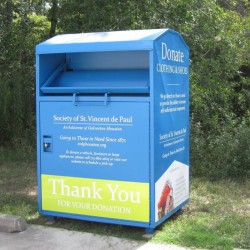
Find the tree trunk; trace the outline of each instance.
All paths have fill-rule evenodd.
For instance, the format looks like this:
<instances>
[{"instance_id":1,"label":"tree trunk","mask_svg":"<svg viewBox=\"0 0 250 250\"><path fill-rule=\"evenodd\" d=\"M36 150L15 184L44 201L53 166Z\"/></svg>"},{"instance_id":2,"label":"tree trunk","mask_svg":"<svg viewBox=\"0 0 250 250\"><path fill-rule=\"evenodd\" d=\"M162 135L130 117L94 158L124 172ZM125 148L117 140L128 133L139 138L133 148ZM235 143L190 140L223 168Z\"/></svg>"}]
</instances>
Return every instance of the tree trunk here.
<instances>
[{"instance_id":1,"label":"tree trunk","mask_svg":"<svg viewBox=\"0 0 250 250\"><path fill-rule=\"evenodd\" d=\"M5 7L6 21L6 26L8 29L11 25L13 20L13 4L12 0L8 0L6 3Z\"/></svg>"},{"instance_id":2,"label":"tree trunk","mask_svg":"<svg viewBox=\"0 0 250 250\"><path fill-rule=\"evenodd\" d=\"M58 4L58 0L54 0L52 1L51 16L50 20L51 24L49 36L51 37L54 36L56 32L57 22Z\"/></svg>"}]
</instances>

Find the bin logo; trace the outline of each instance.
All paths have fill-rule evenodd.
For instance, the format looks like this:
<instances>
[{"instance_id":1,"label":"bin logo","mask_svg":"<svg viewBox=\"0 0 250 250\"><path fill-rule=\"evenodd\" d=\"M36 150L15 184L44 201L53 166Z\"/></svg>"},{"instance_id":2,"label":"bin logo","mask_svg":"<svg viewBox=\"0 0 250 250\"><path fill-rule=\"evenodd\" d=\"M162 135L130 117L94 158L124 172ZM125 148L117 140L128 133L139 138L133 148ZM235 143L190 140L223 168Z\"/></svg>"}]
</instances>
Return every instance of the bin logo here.
<instances>
[{"instance_id":1,"label":"bin logo","mask_svg":"<svg viewBox=\"0 0 250 250\"><path fill-rule=\"evenodd\" d=\"M162 217L173 209L173 189L170 181L168 180L167 179L165 186L163 188L162 193L157 206L158 206L158 219L162 218Z\"/></svg>"},{"instance_id":2,"label":"bin logo","mask_svg":"<svg viewBox=\"0 0 250 250\"><path fill-rule=\"evenodd\" d=\"M174 209L189 199L189 166L177 161L173 161L173 162L167 169L155 184L155 223L162 218Z\"/></svg>"},{"instance_id":3,"label":"bin logo","mask_svg":"<svg viewBox=\"0 0 250 250\"><path fill-rule=\"evenodd\" d=\"M149 183L126 182L109 180L105 180L81 178L49 175L42 175L42 209L51 211L78 214L92 216L97 216L118 219L130 220L134 221L147 222L149 221Z\"/></svg>"}]
</instances>

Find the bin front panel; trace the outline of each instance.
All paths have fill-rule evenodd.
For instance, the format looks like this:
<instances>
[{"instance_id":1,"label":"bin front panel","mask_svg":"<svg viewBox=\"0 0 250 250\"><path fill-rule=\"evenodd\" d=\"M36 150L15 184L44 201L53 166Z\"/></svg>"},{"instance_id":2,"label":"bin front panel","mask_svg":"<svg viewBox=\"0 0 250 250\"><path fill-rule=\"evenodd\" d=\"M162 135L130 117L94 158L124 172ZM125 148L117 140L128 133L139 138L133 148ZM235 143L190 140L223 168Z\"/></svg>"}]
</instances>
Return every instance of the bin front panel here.
<instances>
[{"instance_id":1,"label":"bin front panel","mask_svg":"<svg viewBox=\"0 0 250 250\"><path fill-rule=\"evenodd\" d=\"M79 103L75 106L72 102L40 102L41 138L41 202L42 210L101 217L145 222L149 222L149 107L149 103L139 102L110 102L105 106L103 102Z\"/></svg>"}]
</instances>

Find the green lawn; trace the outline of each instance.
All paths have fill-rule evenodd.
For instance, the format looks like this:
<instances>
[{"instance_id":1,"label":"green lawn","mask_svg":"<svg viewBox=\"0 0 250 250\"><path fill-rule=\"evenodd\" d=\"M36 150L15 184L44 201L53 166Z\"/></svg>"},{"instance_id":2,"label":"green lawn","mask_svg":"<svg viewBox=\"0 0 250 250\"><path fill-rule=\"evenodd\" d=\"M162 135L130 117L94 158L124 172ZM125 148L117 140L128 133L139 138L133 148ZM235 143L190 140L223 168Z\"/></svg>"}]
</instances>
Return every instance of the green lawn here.
<instances>
[{"instance_id":1,"label":"green lawn","mask_svg":"<svg viewBox=\"0 0 250 250\"><path fill-rule=\"evenodd\" d=\"M173 243L186 246L213 249L217 249L250 248L250 197L249 193L250 183L246 181L237 181L225 180L213 182L202 179L193 178L191 181L191 201L180 213L172 218L163 225L153 239L155 242L164 242Z\"/></svg>"},{"instance_id":2,"label":"green lawn","mask_svg":"<svg viewBox=\"0 0 250 250\"><path fill-rule=\"evenodd\" d=\"M250 182L246 180L240 180L236 181L228 180L224 180L212 182L205 179L197 178L191 178L191 200L189 204L158 228L156 233L149 241L160 243L172 243L183 246L212 249L228 249L239 248L250 249ZM10 154L6 158L0 149L0 212L2 213L19 215L25 218L28 223L33 224L37 224L82 231L115 236L132 239L143 240L144 229L117 225L113 225L82 221L67 219L59 219L52 225L48 225L45 217L39 215L37 211L36 165L34 160L32 161L22 155L14 154Z\"/></svg>"}]
</instances>

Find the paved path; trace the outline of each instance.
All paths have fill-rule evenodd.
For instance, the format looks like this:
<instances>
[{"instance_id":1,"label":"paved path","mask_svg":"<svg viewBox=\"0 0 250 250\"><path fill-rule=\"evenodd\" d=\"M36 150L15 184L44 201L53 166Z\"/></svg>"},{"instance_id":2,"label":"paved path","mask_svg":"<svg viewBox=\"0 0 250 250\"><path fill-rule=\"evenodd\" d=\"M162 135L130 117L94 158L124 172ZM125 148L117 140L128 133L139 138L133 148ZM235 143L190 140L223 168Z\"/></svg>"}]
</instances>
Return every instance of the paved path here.
<instances>
[{"instance_id":1,"label":"paved path","mask_svg":"<svg viewBox=\"0 0 250 250\"><path fill-rule=\"evenodd\" d=\"M0 250L60 250L103 250L184 250L189 248L185 248L172 245L163 245L150 243L146 243L142 241L136 241L125 239L121 239L117 237L106 236L102 236L90 233L82 232L70 231L63 229L53 228L35 225L28 225L27 230L17 233L8 233L0 232Z\"/></svg>"}]
</instances>

